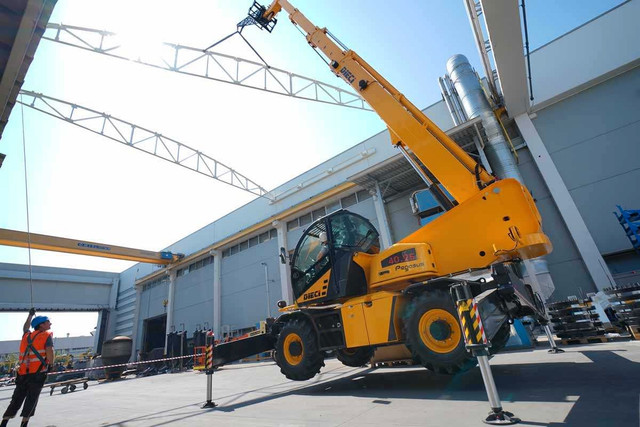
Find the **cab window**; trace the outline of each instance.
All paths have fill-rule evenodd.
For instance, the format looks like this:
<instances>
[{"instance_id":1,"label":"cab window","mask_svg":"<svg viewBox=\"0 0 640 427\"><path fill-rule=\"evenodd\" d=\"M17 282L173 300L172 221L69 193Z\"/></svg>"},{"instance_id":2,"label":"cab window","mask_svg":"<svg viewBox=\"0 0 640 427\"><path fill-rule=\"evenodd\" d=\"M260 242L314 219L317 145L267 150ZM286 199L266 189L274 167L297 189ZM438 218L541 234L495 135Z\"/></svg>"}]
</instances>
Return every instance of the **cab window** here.
<instances>
[{"instance_id":1,"label":"cab window","mask_svg":"<svg viewBox=\"0 0 640 427\"><path fill-rule=\"evenodd\" d=\"M311 284L317 279L318 274L323 271L329 261L328 252L328 247L320 241L320 233L325 231L325 225L324 221L320 221L305 233L297 249L292 265L292 273L294 293L297 297Z\"/></svg>"},{"instance_id":2,"label":"cab window","mask_svg":"<svg viewBox=\"0 0 640 427\"><path fill-rule=\"evenodd\" d=\"M323 244L320 240L319 235L320 231L312 230L306 235L305 235L299 247L297 256L294 262L293 267L301 271L307 271L317 260L317 258L323 248Z\"/></svg>"},{"instance_id":3,"label":"cab window","mask_svg":"<svg viewBox=\"0 0 640 427\"><path fill-rule=\"evenodd\" d=\"M332 242L334 248L339 249L346 249L369 253L378 253L380 245L378 233L370 222L366 219L348 212L345 212L331 217L330 222Z\"/></svg>"}]
</instances>

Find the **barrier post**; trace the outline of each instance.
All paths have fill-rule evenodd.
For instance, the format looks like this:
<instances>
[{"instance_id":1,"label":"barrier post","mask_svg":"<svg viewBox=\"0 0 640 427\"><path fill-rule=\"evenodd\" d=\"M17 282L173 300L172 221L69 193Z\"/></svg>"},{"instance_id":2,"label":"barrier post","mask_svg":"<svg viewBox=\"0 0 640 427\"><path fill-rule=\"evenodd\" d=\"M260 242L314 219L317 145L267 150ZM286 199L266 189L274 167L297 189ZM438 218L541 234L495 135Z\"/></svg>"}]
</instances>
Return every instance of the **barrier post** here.
<instances>
[{"instance_id":1,"label":"barrier post","mask_svg":"<svg viewBox=\"0 0 640 427\"><path fill-rule=\"evenodd\" d=\"M503 410L494 380L489 362L489 352L488 351L489 343L486 336L477 304L473 297L470 287L467 282L462 282L451 287L451 294L456 306L458 315L463 332L463 336L465 341L465 347L477 358L491 410L488 416L482 420L485 424L500 425L507 425L519 423L520 419L514 416L514 414Z\"/></svg>"},{"instance_id":2,"label":"barrier post","mask_svg":"<svg viewBox=\"0 0 640 427\"><path fill-rule=\"evenodd\" d=\"M183 331L180 335L180 356L184 356L184 345L186 338L186 331ZM180 372L182 372L183 368L183 360L181 357L180 362Z\"/></svg>"},{"instance_id":3,"label":"barrier post","mask_svg":"<svg viewBox=\"0 0 640 427\"><path fill-rule=\"evenodd\" d=\"M207 382L206 403L202 407L203 409L208 408L213 408L217 406L215 402L212 401L212 376L214 371L213 366L213 353L214 343L213 336L206 336L205 366L207 378Z\"/></svg>"}]
</instances>

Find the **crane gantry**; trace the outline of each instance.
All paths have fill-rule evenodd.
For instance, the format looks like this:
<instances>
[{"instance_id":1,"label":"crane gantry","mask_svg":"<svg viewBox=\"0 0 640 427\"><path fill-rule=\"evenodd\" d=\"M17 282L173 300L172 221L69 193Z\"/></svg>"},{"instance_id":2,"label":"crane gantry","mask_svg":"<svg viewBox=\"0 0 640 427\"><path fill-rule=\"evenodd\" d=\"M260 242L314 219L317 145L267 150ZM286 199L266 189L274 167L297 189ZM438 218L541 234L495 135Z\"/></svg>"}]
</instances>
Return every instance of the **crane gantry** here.
<instances>
[{"instance_id":1,"label":"crane gantry","mask_svg":"<svg viewBox=\"0 0 640 427\"><path fill-rule=\"evenodd\" d=\"M302 99L361 110L372 111L366 102L357 94L323 82L250 60L178 44L162 43L167 55L154 60L128 57L116 33L77 26L49 23L42 38L50 41L119 59L133 61L143 65L188 75ZM145 152L258 196L274 201L277 197L244 175L209 156L174 139L103 112L39 93L22 89L19 93L18 103L128 146ZM184 255L167 252L156 252L6 229L0 229L0 245L20 247L167 265L180 260Z\"/></svg>"},{"instance_id":2,"label":"crane gantry","mask_svg":"<svg viewBox=\"0 0 640 427\"><path fill-rule=\"evenodd\" d=\"M262 63L220 53L209 50L171 43L161 43L162 51L155 57L132 56L118 38L117 33L96 29L52 23L48 23L42 39L123 60L132 61L146 66L221 82L228 83L281 95L367 111L374 111L358 94L321 81L300 75Z\"/></svg>"}]
</instances>

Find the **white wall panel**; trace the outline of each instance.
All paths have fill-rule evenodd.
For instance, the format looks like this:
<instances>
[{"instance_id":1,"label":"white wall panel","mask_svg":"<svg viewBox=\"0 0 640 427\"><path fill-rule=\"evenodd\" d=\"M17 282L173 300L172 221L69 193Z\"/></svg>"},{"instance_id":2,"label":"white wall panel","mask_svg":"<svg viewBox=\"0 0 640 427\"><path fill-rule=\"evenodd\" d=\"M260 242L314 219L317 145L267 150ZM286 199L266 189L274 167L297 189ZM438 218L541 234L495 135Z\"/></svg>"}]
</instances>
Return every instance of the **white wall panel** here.
<instances>
[{"instance_id":1,"label":"white wall panel","mask_svg":"<svg viewBox=\"0 0 640 427\"><path fill-rule=\"evenodd\" d=\"M535 104L543 104L568 91L574 90L615 70L636 61L640 58L640 24L640 1L630 1L570 32L531 53L531 70L535 100Z\"/></svg>"}]
</instances>

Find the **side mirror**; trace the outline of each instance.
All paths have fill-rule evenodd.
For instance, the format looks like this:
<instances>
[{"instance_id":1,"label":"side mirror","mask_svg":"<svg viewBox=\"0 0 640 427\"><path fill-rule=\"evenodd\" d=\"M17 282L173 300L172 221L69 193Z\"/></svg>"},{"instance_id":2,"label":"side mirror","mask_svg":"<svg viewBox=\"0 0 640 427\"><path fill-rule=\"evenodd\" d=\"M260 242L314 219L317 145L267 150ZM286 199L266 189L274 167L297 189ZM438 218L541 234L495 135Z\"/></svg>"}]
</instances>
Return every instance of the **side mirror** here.
<instances>
[{"instance_id":1,"label":"side mirror","mask_svg":"<svg viewBox=\"0 0 640 427\"><path fill-rule=\"evenodd\" d=\"M285 264L287 263L288 255L284 247L281 247L279 256L281 264Z\"/></svg>"}]
</instances>

